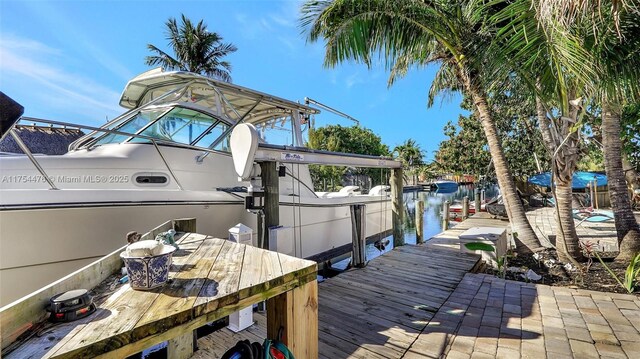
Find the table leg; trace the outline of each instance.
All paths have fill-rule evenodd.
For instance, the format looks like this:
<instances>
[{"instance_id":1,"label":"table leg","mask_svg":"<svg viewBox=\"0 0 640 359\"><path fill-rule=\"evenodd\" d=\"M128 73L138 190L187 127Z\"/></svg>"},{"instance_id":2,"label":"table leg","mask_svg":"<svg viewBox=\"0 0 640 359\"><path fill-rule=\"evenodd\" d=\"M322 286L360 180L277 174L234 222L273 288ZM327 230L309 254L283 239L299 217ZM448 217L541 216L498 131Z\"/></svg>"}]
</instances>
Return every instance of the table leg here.
<instances>
[{"instance_id":1,"label":"table leg","mask_svg":"<svg viewBox=\"0 0 640 359\"><path fill-rule=\"evenodd\" d=\"M277 339L279 329L283 328L282 340L292 352L296 358L301 358L318 359L318 292L317 281L314 280L294 289L267 300L267 336L271 339Z\"/></svg>"}]
</instances>

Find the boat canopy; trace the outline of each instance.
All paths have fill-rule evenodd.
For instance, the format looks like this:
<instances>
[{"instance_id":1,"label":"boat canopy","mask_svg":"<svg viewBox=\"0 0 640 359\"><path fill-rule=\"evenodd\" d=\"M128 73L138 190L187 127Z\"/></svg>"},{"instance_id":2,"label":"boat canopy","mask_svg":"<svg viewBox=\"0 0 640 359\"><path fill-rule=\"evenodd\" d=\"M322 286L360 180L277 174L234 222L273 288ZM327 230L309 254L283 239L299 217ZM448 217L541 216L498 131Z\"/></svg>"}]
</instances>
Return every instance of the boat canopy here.
<instances>
[{"instance_id":1,"label":"boat canopy","mask_svg":"<svg viewBox=\"0 0 640 359\"><path fill-rule=\"evenodd\" d=\"M170 91L183 88L182 92L175 93L180 98L167 98L177 102L191 102L209 109L221 116L233 120L237 120L249 111L244 121L255 124L273 119L291 115L295 112L305 115L318 114L318 110L298 103L230 83L219 81L194 73L179 71L170 71L166 72L160 67L141 74L129 81L125 87L120 100L120 105L129 109L140 107L154 100Z\"/></svg>"},{"instance_id":2,"label":"boat canopy","mask_svg":"<svg viewBox=\"0 0 640 359\"><path fill-rule=\"evenodd\" d=\"M582 189L587 188L595 179L597 182L597 186L602 186L607 185L607 177L606 175L594 172L589 172L577 171L573 173L572 184L572 189ZM551 180L551 176L550 172L545 172L529 177L528 182L539 186L546 187L550 187Z\"/></svg>"}]
</instances>

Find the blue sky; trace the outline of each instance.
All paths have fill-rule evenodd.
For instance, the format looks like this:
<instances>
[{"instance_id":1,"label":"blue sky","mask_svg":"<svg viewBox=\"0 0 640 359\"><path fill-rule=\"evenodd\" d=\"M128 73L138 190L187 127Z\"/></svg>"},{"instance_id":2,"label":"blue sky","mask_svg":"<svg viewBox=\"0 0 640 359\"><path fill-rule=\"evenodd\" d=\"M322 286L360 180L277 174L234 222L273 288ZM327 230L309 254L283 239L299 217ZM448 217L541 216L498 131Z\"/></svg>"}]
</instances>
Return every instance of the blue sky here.
<instances>
[{"instance_id":1,"label":"blue sky","mask_svg":"<svg viewBox=\"0 0 640 359\"><path fill-rule=\"evenodd\" d=\"M307 44L298 24L300 1L288 0L234 1L230 0L190 1L141 0L129 1L78 1L0 0L0 89L25 107L25 115L93 125L99 125L123 112L117 105L121 91L130 78L150 68L143 61L149 53L146 46L149 42L168 51L164 24L169 17L179 17L182 12L193 21L204 20L210 30L218 33L238 47L238 51L227 58L233 66L232 75L234 83L289 99L302 101L306 96L327 104L360 120L362 125L373 130L391 148L409 138L415 139L425 151L426 159L432 159L433 152L444 138L442 129L447 120L454 120L464 111L459 108L460 96L438 102L429 110L426 105L428 89L436 69L432 67L412 70L390 88L387 87L388 72L381 66L370 69L361 64L346 63L329 70L323 66L324 49L322 43ZM331 123L349 126L351 122L324 111L315 124Z\"/></svg>"}]
</instances>

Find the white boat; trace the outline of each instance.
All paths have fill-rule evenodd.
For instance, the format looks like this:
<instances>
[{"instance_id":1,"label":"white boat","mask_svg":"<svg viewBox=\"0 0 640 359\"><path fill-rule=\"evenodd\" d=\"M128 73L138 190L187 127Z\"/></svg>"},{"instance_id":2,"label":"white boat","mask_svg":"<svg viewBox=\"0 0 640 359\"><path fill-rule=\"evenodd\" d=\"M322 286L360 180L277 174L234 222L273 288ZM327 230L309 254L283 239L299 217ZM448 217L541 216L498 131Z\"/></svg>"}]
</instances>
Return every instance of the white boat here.
<instances>
[{"instance_id":1,"label":"white boat","mask_svg":"<svg viewBox=\"0 0 640 359\"><path fill-rule=\"evenodd\" d=\"M261 135L261 151L279 155L277 162L289 156L300 159L294 152L303 146L303 131L311 116L320 112L316 109L260 92L186 72L166 72L156 69L144 73L128 82L119 103L129 111L99 128L82 127L92 132L71 144L69 152L59 156L33 155L0 155L0 308L126 244L125 233L135 230L142 233L167 220L188 217L197 218L198 232L226 238L230 228L240 222L258 231L258 215L245 209L243 187L250 183L238 181L229 147L229 136L237 123L253 124ZM286 164L286 175L280 178L280 223L283 227L278 234L278 251L304 258L314 257L351 243L350 204L366 204L366 237L390 232L392 219L388 186L377 186L366 195L352 189L338 193L315 194L308 166L309 159ZM386 159L358 156L363 162L385 164ZM338 158L340 154L326 154Z\"/></svg>"}]
</instances>

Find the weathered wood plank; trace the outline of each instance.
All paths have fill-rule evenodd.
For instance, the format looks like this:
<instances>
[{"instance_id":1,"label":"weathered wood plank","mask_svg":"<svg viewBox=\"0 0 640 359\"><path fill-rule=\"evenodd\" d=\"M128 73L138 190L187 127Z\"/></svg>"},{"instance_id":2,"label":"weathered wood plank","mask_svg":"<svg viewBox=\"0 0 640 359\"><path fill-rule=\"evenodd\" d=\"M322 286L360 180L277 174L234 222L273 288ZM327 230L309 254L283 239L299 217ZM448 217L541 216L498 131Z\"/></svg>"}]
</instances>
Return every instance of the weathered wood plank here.
<instances>
[{"instance_id":1,"label":"weathered wood plank","mask_svg":"<svg viewBox=\"0 0 640 359\"><path fill-rule=\"evenodd\" d=\"M211 311L203 313L192 320L182 325L167 329L167 330L113 350L106 354L99 355L95 358L122 358L141 351L154 345L176 337L188 331L192 331L208 323L229 315L230 314L248 306L290 290L316 279L316 273L288 282L281 286L269 289L265 292L257 294L247 298L242 299L226 306L213 309Z\"/></svg>"},{"instance_id":2,"label":"weathered wood plank","mask_svg":"<svg viewBox=\"0 0 640 359\"><path fill-rule=\"evenodd\" d=\"M367 349L361 346L332 335L324 333L321 333L319 340L320 357L331 359L342 358L367 359L385 359L387 358L373 351Z\"/></svg>"},{"instance_id":3,"label":"weathered wood plank","mask_svg":"<svg viewBox=\"0 0 640 359\"><path fill-rule=\"evenodd\" d=\"M99 307L108 314L108 320L95 320L89 323L63 346L52 355L56 357L89 357L101 354L128 344L132 341L132 330L140 319L153 304L158 297L163 287L150 291L130 290L129 284L125 284L123 293L115 301L106 303ZM189 256L177 256L173 258L172 266L180 266L186 264ZM200 246L202 242L194 241L191 245L196 248ZM190 248L185 248L186 252Z\"/></svg>"},{"instance_id":4,"label":"weathered wood plank","mask_svg":"<svg viewBox=\"0 0 640 359\"><path fill-rule=\"evenodd\" d=\"M122 262L119 255L127 245L123 237L123 246L104 257L33 293L17 301L0 308L0 336L3 349L16 340L16 338L37 323L45 319L48 313L43 310L51 297L57 294L80 288L92 288L96 286L115 272L119 271ZM168 230L172 228L172 221L168 221L142 235L149 238L154 233Z\"/></svg>"},{"instance_id":5,"label":"weathered wood plank","mask_svg":"<svg viewBox=\"0 0 640 359\"><path fill-rule=\"evenodd\" d=\"M247 246L243 260L242 265L239 286L238 290L240 298L252 295L258 292L264 291L274 285L277 285L283 282L283 272L277 252L266 251L256 247L251 246ZM277 278L280 281L273 281Z\"/></svg>"},{"instance_id":6,"label":"weathered wood plank","mask_svg":"<svg viewBox=\"0 0 640 359\"><path fill-rule=\"evenodd\" d=\"M193 354L193 346L195 337L193 332L188 332L184 334L175 338L169 339L167 347L167 357L171 359L185 359L190 358Z\"/></svg>"},{"instance_id":7,"label":"weathered wood plank","mask_svg":"<svg viewBox=\"0 0 640 359\"><path fill-rule=\"evenodd\" d=\"M400 305L406 305L414 307L419 307L421 310L434 311L443 303L441 301L433 300L432 299L408 294L403 291L392 290L389 288L377 285L367 283L348 280L335 280L339 278L332 278L331 282L331 286L336 286L353 291L353 297L369 297L374 296L387 302L389 306Z\"/></svg>"},{"instance_id":8,"label":"weathered wood plank","mask_svg":"<svg viewBox=\"0 0 640 359\"><path fill-rule=\"evenodd\" d=\"M401 347L405 344L410 344L418 335L421 331L394 322L386 319L373 317L370 319L362 320L351 317L348 308L345 312L342 307L334 310L335 307L328 307L333 310L322 310L320 316L321 330L325 331L334 327L347 328L352 333L359 333L365 339L371 343L375 343L384 345L388 343Z\"/></svg>"},{"instance_id":9,"label":"weathered wood plank","mask_svg":"<svg viewBox=\"0 0 640 359\"><path fill-rule=\"evenodd\" d=\"M218 258L214 263L200 292L194 304L194 315L199 316L212 311L229 303L233 303L239 301L238 292L241 271L246 245L234 245L230 241L224 243ZM229 261L234 258L235 260Z\"/></svg>"},{"instance_id":10,"label":"weathered wood plank","mask_svg":"<svg viewBox=\"0 0 640 359\"><path fill-rule=\"evenodd\" d=\"M193 306L202 288L212 266L223 246L225 240L208 237L200 235L202 237L200 246L190 254L183 265L188 267L181 270L174 275L171 282L162 287L161 291L163 295L158 297L136 324L132 332L132 340L136 340L158 332L169 327L184 323L193 318ZM184 242L180 250L190 245L195 246L197 241ZM171 267L178 266L174 262Z\"/></svg>"},{"instance_id":11,"label":"weathered wood plank","mask_svg":"<svg viewBox=\"0 0 640 359\"><path fill-rule=\"evenodd\" d=\"M417 310L402 310L409 308L392 308L386 307L365 298L356 298L348 297L343 291L340 296L334 295L325 295L320 291L321 307L329 307L335 310L347 311L361 319L365 319L372 316L393 322L397 325L402 325L417 330L422 329L427 322L433 315L433 313ZM333 288L331 290L337 293L337 289Z\"/></svg>"}]
</instances>

